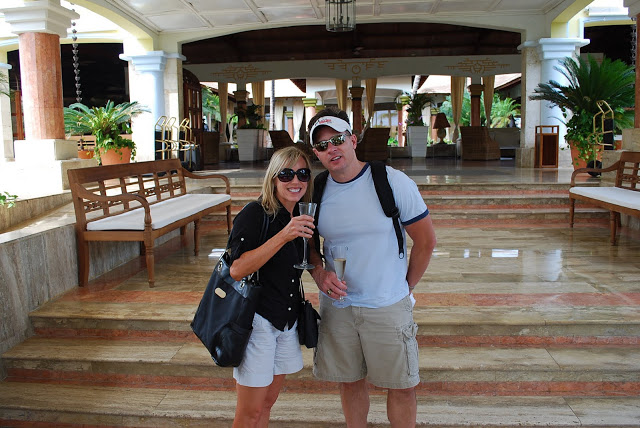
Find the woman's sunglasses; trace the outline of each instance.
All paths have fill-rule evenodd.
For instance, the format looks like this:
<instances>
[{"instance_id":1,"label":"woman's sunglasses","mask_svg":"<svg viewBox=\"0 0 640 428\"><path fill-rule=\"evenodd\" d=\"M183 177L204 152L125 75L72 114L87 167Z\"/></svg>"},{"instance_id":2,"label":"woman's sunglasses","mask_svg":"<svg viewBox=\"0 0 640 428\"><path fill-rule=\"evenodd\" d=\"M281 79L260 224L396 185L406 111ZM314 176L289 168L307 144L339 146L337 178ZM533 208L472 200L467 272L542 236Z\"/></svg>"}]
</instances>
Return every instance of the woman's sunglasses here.
<instances>
[{"instance_id":1,"label":"woman's sunglasses","mask_svg":"<svg viewBox=\"0 0 640 428\"><path fill-rule=\"evenodd\" d=\"M306 168L302 168L295 171L290 168L285 168L278 173L277 177L279 181L287 183L292 181L295 175L300 182L308 182L311 177L311 173L310 169Z\"/></svg>"},{"instance_id":2,"label":"woman's sunglasses","mask_svg":"<svg viewBox=\"0 0 640 428\"><path fill-rule=\"evenodd\" d=\"M327 140L319 141L311 146L319 152L323 152L323 151L327 150L329 143L335 146L338 146L344 143L346 139L349 135L344 134L340 134L334 136Z\"/></svg>"}]
</instances>

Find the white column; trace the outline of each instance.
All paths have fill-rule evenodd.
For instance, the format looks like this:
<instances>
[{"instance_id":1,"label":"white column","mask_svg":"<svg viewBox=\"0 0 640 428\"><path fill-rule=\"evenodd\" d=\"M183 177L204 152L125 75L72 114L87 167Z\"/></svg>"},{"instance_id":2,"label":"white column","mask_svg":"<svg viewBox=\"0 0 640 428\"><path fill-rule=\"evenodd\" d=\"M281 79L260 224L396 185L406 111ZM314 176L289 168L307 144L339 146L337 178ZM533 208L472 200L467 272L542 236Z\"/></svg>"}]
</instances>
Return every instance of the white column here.
<instances>
[{"instance_id":1,"label":"white column","mask_svg":"<svg viewBox=\"0 0 640 428\"><path fill-rule=\"evenodd\" d=\"M529 100L529 95L533 93L533 89L541 82L540 73L540 68L541 62L539 58L539 53L536 47L519 46L522 53L522 64L521 93L523 94L521 102L521 131L520 148L516 153L516 160L517 166L530 168L534 167L535 126L539 125L541 107L541 102Z\"/></svg>"},{"instance_id":2,"label":"white column","mask_svg":"<svg viewBox=\"0 0 640 428\"><path fill-rule=\"evenodd\" d=\"M624 7L628 8L628 16L630 17L634 17L639 14L640 14L640 0L624 0Z\"/></svg>"},{"instance_id":3,"label":"white column","mask_svg":"<svg viewBox=\"0 0 640 428\"><path fill-rule=\"evenodd\" d=\"M14 158L13 140L13 136L11 114L11 104L9 96L0 94L0 140L3 144L0 144L0 162L6 159L10 160ZM0 73L3 77L0 81L5 82L0 84L3 93L4 92L9 93L9 89L8 70L12 68L11 65L4 63L0 63ZM4 53L4 60L6 60L6 53Z\"/></svg>"},{"instance_id":4,"label":"white column","mask_svg":"<svg viewBox=\"0 0 640 428\"><path fill-rule=\"evenodd\" d=\"M523 47L536 47L539 53L540 67L540 82L548 82L552 80L556 81L561 84L568 83L562 74L554 68L559 66L561 60L567 57L575 57L579 52L579 48L588 44L589 39L569 38L542 38L535 42L525 42ZM533 125L559 125L559 146L565 147L566 143L564 138L566 134L566 127L562 121L562 112L560 108L552 105L546 101L536 101L541 103L540 115L538 123ZM571 158L568 150L561 150L559 153L559 167L571 167ZM533 94L533 88L527 88L527 97ZM533 119L529 114L528 119Z\"/></svg>"},{"instance_id":5,"label":"white column","mask_svg":"<svg viewBox=\"0 0 640 428\"><path fill-rule=\"evenodd\" d=\"M167 59L185 59L180 54L168 54L163 51L152 51L141 55L133 55L129 56L122 54L120 58L129 62L129 76L130 100L138 102L150 111L137 116L132 121L133 140L136 144L137 152L136 161L155 160L155 125L159 117L165 115L165 87L164 82Z\"/></svg>"}]
</instances>

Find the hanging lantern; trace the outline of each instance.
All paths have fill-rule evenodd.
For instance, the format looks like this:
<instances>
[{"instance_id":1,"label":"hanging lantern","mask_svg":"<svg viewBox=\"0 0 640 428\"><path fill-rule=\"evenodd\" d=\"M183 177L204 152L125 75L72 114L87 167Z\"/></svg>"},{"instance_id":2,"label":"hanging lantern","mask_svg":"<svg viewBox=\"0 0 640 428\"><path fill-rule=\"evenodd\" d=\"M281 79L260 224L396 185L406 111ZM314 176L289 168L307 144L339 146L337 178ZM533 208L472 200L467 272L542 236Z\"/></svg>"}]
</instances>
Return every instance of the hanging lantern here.
<instances>
[{"instance_id":1,"label":"hanging lantern","mask_svg":"<svg viewBox=\"0 0 640 428\"><path fill-rule=\"evenodd\" d=\"M325 0L325 10L326 30L332 32L345 32L354 30L356 22L356 17L355 0Z\"/></svg>"}]
</instances>

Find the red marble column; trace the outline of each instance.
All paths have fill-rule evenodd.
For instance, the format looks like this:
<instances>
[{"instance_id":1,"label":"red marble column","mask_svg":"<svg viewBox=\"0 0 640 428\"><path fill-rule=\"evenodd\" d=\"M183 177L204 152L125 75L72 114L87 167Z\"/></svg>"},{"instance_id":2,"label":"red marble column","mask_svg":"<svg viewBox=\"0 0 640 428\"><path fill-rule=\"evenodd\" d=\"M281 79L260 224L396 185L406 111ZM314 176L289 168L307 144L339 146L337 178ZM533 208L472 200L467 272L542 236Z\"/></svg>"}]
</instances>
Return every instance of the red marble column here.
<instances>
[{"instance_id":1,"label":"red marble column","mask_svg":"<svg viewBox=\"0 0 640 428\"><path fill-rule=\"evenodd\" d=\"M354 134L360 136L362 129L362 96L364 89L363 87L350 87L352 102L353 123L352 125Z\"/></svg>"},{"instance_id":2,"label":"red marble column","mask_svg":"<svg viewBox=\"0 0 640 428\"><path fill-rule=\"evenodd\" d=\"M470 121L471 126L481 126L480 112L481 104L480 106L481 97L484 87L482 84L471 84L468 88L470 92L471 96L471 108Z\"/></svg>"},{"instance_id":3,"label":"red marble column","mask_svg":"<svg viewBox=\"0 0 640 428\"><path fill-rule=\"evenodd\" d=\"M295 136L293 122L293 112L291 111L287 111L285 112L286 122L286 127L287 131L289 134L291 139L293 140L294 136Z\"/></svg>"},{"instance_id":4,"label":"red marble column","mask_svg":"<svg viewBox=\"0 0 640 428\"><path fill-rule=\"evenodd\" d=\"M23 95L26 139L65 139L64 126L62 81L60 43L60 37L56 34L27 32L19 35L19 41L21 80Z\"/></svg>"},{"instance_id":5,"label":"red marble column","mask_svg":"<svg viewBox=\"0 0 640 428\"><path fill-rule=\"evenodd\" d=\"M239 89L234 92L236 100L238 117L238 121L237 126L239 128L247 123L247 121L244 113L246 112L247 106L248 91Z\"/></svg>"},{"instance_id":6,"label":"red marble column","mask_svg":"<svg viewBox=\"0 0 640 428\"><path fill-rule=\"evenodd\" d=\"M635 101L634 124L634 128L640 128L640 37L637 37L636 44L636 70L635 93ZM638 26L640 21L640 14L636 14L636 30L638 30Z\"/></svg>"},{"instance_id":7,"label":"red marble column","mask_svg":"<svg viewBox=\"0 0 640 428\"><path fill-rule=\"evenodd\" d=\"M403 112L404 114L403 104L399 103L396 103L397 115L398 113L397 120L397 131L398 129L397 135L398 147L404 147L404 117Z\"/></svg>"},{"instance_id":8,"label":"red marble column","mask_svg":"<svg viewBox=\"0 0 640 428\"><path fill-rule=\"evenodd\" d=\"M308 130L308 125L310 121L316 114L320 109L317 109L317 98L303 98L302 100L305 108L305 136L307 128ZM306 138L299 137L304 141L310 143L310 137L308 134ZM295 129L294 134L295 136Z\"/></svg>"}]
</instances>

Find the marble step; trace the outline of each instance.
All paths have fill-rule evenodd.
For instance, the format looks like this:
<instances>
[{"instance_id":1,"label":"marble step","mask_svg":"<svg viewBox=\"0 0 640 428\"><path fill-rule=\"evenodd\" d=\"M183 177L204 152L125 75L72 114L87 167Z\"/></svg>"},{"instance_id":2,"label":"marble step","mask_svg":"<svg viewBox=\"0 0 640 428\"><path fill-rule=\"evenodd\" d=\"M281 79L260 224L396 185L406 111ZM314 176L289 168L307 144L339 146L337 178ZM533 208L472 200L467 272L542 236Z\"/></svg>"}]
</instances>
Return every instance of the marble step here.
<instances>
[{"instance_id":1,"label":"marble step","mask_svg":"<svg viewBox=\"0 0 640 428\"><path fill-rule=\"evenodd\" d=\"M509 206L530 206L545 205L569 207L568 191L549 193L544 193L536 192L530 193L522 191L515 191L506 193L502 192L494 193L489 192L481 193L431 193L423 192L422 194L425 201L428 205L466 205ZM240 194L232 193L232 207L241 207L258 198L259 193L254 193Z\"/></svg>"},{"instance_id":2,"label":"marble step","mask_svg":"<svg viewBox=\"0 0 640 428\"><path fill-rule=\"evenodd\" d=\"M421 382L416 389L419 395L526 395L621 396L640 396L640 350L636 347L556 348L422 347L420 353L420 370ZM2 359L8 374L6 381L17 382L36 382L148 388L148 387L173 388L192 386L209 390L234 388L231 369L216 367L204 346L196 342L157 342L111 339L67 339L32 337L3 354ZM316 380L312 373L313 351L305 348L303 352L304 368L299 372L288 376L285 385L287 391L303 393L328 392L335 391L335 383Z\"/></svg>"},{"instance_id":3,"label":"marble step","mask_svg":"<svg viewBox=\"0 0 640 428\"><path fill-rule=\"evenodd\" d=\"M596 306L555 306L535 305L527 307L509 306L471 306L451 305L452 299L445 296L450 306L421 306L423 301L429 299L429 293L417 293L418 304L414 310L414 318L419 327L418 338L421 346L587 346L624 346L640 344L640 314L634 305ZM197 340L193 335L189 325L201 296L200 292L184 293L180 303L169 304L150 301L137 303L108 301L113 298L106 294L103 301L69 301L61 300L48 303L31 313L30 318L36 334L47 337L118 337L161 341L172 340ZM307 298L317 306L317 293L307 293Z\"/></svg>"},{"instance_id":4,"label":"marble step","mask_svg":"<svg viewBox=\"0 0 640 428\"><path fill-rule=\"evenodd\" d=\"M528 207L524 207L516 205L509 207L502 206L497 208L490 205L456 205L450 204L446 205L428 204L433 221L454 221L461 225L470 224L468 225L479 224L467 222L481 222L481 224L488 224L499 222L506 225L517 226L525 226L529 224L561 224L566 225L569 221L569 206L541 205L535 205ZM609 224L609 211L600 208L583 205L575 208L575 225L597 223L601 225ZM220 211L205 217L208 221L215 222L218 229L224 226L224 214ZM245 204L232 207L232 215L235 216Z\"/></svg>"},{"instance_id":5,"label":"marble step","mask_svg":"<svg viewBox=\"0 0 640 428\"><path fill-rule=\"evenodd\" d=\"M40 421L43 426L87 425L141 427L177 426L184 427L229 427L235 412L235 394L224 391L199 391L194 388L178 389L148 389L0 382L0 426L15 426L20 422L29 423ZM446 427L476 426L489 428L510 426L529 427L599 427L608 426L625 427L638 426L637 397L531 397L527 396L509 397L496 396L490 397L418 396L417 426ZM272 410L270 428L328 428L344 426L339 396L335 394L302 394L282 392ZM370 428L390 427L386 417L386 396L373 393L368 419Z\"/></svg>"},{"instance_id":6,"label":"marble step","mask_svg":"<svg viewBox=\"0 0 640 428\"><path fill-rule=\"evenodd\" d=\"M550 183L506 183L502 182L490 183L464 183L430 184L425 182L416 177L415 181L419 190L423 193L432 194L453 194L466 193L470 194L481 193L532 193L536 192L553 193L563 192L568 193L571 184L554 182ZM230 186L232 194L259 194L261 190L261 177L260 179L244 180L242 181L230 179L231 184ZM579 184L587 187L599 186L599 181ZM212 187L216 192L224 192L224 188L214 184Z\"/></svg>"}]
</instances>

